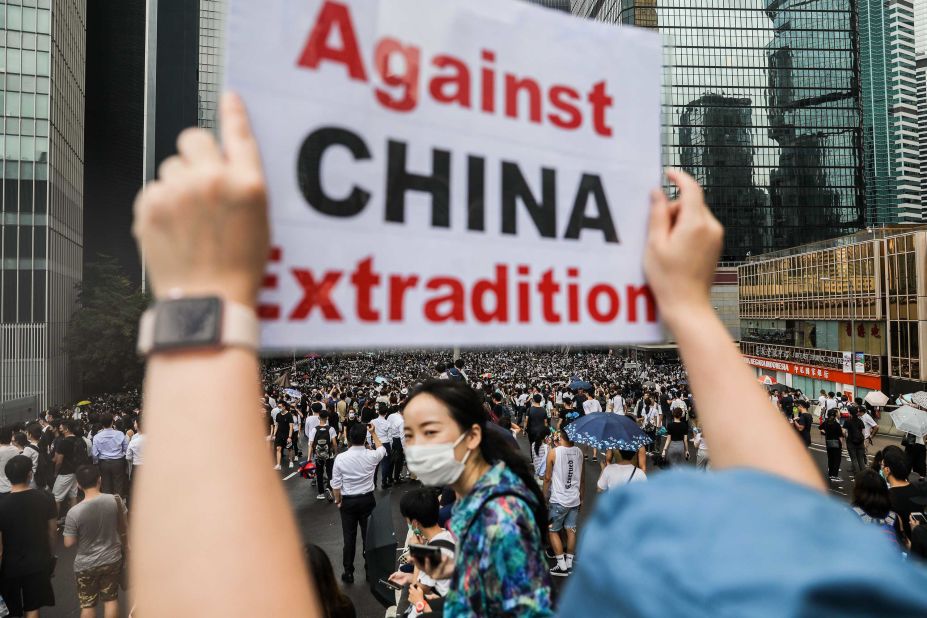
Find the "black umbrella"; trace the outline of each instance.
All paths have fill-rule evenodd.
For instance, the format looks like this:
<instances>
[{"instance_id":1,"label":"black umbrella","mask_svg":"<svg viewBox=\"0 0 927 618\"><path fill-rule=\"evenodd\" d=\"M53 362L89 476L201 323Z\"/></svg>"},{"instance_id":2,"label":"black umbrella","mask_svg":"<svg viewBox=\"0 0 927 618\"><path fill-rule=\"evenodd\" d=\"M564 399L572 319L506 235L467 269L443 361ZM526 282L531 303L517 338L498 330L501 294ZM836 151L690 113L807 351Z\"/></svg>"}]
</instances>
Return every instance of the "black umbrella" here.
<instances>
[{"instance_id":1,"label":"black umbrella","mask_svg":"<svg viewBox=\"0 0 927 618\"><path fill-rule=\"evenodd\" d=\"M396 570L397 542L392 520L390 496L388 494L380 498L368 521L365 555L368 579L371 593L384 607L390 607L396 604L395 591L379 583L381 579L386 580Z\"/></svg>"},{"instance_id":2,"label":"black umbrella","mask_svg":"<svg viewBox=\"0 0 927 618\"><path fill-rule=\"evenodd\" d=\"M789 390L789 387L785 385L781 384L775 384L771 385L767 385L768 390L771 391L784 391L782 392Z\"/></svg>"}]
</instances>

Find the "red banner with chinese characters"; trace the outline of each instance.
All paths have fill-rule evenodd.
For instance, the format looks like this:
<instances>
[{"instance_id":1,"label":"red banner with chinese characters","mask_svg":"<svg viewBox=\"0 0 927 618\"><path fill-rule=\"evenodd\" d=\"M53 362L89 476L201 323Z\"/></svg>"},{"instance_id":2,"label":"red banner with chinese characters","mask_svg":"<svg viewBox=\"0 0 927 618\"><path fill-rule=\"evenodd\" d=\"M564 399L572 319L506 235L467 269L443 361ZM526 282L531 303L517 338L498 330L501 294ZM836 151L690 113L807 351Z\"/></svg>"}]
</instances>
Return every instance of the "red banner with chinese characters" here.
<instances>
[{"instance_id":1,"label":"red banner with chinese characters","mask_svg":"<svg viewBox=\"0 0 927 618\"><path fill-rule=\"evenodd\" d=\"M847 385L853 384L853 374L833 369L808 366L780 360L769 359L745 355L746 362L754 367L783 372L804 377ZM856 382L858 387L876 390L882 389L881 378L870 374L856 373Z\"/></svg>"}]
</instances>

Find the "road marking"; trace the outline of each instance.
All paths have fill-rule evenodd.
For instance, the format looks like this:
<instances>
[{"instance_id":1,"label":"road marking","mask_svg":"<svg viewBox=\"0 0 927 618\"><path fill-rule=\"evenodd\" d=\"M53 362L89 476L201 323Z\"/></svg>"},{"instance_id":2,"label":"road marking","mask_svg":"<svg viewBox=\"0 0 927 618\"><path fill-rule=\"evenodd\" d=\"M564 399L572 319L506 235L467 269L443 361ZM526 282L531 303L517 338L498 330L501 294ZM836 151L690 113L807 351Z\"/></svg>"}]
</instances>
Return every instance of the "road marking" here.
<instances>
[{"instance_id":1,"label":"road marking","mask_svg":"<svg viewBox=\"0 0 927 618\"><path fill-rule=\"evenodd\" d=\"M300 472L296 471L290 474L283 479L285 481L295 476Z\"/></svg>"}]
</instances>

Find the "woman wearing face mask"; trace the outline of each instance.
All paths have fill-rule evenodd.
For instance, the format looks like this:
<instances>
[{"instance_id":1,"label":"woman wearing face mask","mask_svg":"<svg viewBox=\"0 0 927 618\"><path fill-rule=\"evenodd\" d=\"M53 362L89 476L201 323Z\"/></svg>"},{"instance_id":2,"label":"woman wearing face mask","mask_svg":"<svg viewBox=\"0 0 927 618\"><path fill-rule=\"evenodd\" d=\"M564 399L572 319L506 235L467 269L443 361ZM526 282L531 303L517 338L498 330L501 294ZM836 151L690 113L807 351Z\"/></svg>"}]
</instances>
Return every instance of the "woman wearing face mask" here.
<instances>
[{"instance_id":1,"label":"woman wearing face mask","mask_svg":"<svg viewBox=\"0 0 927 618\"><path fill-rule=\"evenodd\" d=\"M445 617L483 615L549 616L553 614L548 570L543 556L541 527L548 522L545 503L528 462L521 454L508 447L497 433L487 430L487 420L480 395L463 383L437 380L424 383L410 398L404 412L407 466L424 485L440 487L448 485L460 496L453 510L451 529L457 539L457 552L454 561L447 558L438 564L419 564L434 579L451 579L443 610Z\"/></svg>"}]
</instances>

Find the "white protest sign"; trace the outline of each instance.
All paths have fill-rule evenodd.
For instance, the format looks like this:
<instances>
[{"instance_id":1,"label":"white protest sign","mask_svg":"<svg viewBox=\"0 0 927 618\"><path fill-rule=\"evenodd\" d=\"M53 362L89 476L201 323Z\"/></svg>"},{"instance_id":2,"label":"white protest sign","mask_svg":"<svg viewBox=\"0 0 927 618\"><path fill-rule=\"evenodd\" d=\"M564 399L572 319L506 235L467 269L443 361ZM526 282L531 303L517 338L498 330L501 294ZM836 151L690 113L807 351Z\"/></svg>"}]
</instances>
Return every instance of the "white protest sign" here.
<instances>
[{"instance_id":1,"label":"white protest sign","mask_svg":"<svg viewBox=\"0 0 927 618\"><path fill-rule=\"evenodd\" d=\"M244 96L257 134L270 191L273 251L261 299L264 348L527 344L595 344L652 342L661 339L654 301L645 284L641 266L651 190L660 185L660 40L655 33L582 20L520 2L495 0L231 0L229 15L228 87Z\"/></svg>"}]
</instances>

